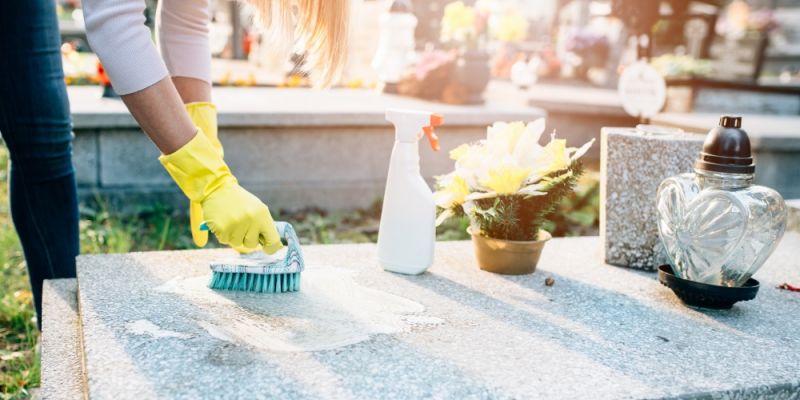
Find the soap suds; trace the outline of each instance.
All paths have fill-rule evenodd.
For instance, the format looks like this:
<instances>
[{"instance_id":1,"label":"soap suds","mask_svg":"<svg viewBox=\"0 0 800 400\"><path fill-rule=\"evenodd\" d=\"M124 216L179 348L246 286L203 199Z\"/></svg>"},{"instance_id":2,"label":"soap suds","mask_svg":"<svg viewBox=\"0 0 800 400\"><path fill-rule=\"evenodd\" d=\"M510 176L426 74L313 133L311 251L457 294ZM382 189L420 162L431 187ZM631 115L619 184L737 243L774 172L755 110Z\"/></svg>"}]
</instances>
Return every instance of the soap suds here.
<instances>
[{"instance_id":1,"label":"soap suds","mask_svg":"<svg viewBox=\"0 0 800 400\"><path fill-rule=\"evenodd\" d=\"M376 334L387 334L411 331L414 326L442 324L442 320L434 317L418 315L424 311L424 307L418 303L402 297L360 285L353 279L354 271L331 267L306 269L302 275L302 290L296 293L268 294L211 290L206 286L209 278L205 276L183 279L174 279L160 286L157 290L178 295L204 310L209 317L198 324L210 335L224 341L246 344L257 348L271 351L292 352L326 350L361 342Z\"/></svg>"},{"instance_id":2,"label":"soap suds","mask_svg":"<svg viewBox=\"0 0 800 400\"><path fill-rule=\"evenodd\" d=\"M419 325L440 325L444 323L442 319L434 317L417 315L410 315L403 317L404 321L410 324Z\"/></svg>"},{"instance_id":3,"label":"soap suds","mask_svg":"<svg viewBox=\"0 0 800 400\"><path fill-rule=\"evenodd\" d=\"M166 338L170 338L187 339L191 337L190 335L163 329L148 320L137 320L126 323L126 328L131 334L138 335L146 335L157 339Z\"/></svg>"},{"instance_id":4,"label":"soap suds","mask_svg":"<svg viewBox=\"0 0 800 400\"><path fill-rule=\"evenodd\" d=\"M209 335L213 337L225 341L232 342L235 340L226 334L225 331L219 328L215 325L211 323L204 321L198 321L198 325L202 327Z\"/></svg>"}]
</instances>

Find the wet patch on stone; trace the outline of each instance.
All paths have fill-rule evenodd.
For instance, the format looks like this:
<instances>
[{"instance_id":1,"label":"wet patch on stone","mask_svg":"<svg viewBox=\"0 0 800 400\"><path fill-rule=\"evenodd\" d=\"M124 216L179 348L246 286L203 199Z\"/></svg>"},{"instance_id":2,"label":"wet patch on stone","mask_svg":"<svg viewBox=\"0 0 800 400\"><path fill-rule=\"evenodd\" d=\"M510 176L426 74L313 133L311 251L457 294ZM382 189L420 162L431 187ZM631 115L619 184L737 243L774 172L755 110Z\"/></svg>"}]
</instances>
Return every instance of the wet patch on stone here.
<instances>
[{"instance_id":1,"label":"wet patch on stone","mask_svg":"<svg viewBox=\"0 0 800 400\"><path fill-rule=\"evenodd\" d=\"M297 352L326 350L349 345L368 340L372 335L416 331L421 328L437 326L445 322L435 317L420 315L425 309L421 304L397 295L363 286L353 280L356 272L339 268L325 267L306 269L302 275L302 290L296 293L264 294L230 291L217 291L207 288L208 276L172 279L156 289L179 296L205 311L208 317L197 324L211 336L226 342L251 346L262 350L282 352Z\"/></svg>"},{"instance_id":2,"label":"wet patch on stone","mask_svg":"<svg viewBox=\"0 0 800 400\"><path fill-rule=\"evenodd\" d=\"M143 335L152 337L156 339L170 338L185 339L189 339L192 335L166 330L147 320L136 320L127 323L126 326L128 333L139 336Z\"/></svg>"}]
</instances>

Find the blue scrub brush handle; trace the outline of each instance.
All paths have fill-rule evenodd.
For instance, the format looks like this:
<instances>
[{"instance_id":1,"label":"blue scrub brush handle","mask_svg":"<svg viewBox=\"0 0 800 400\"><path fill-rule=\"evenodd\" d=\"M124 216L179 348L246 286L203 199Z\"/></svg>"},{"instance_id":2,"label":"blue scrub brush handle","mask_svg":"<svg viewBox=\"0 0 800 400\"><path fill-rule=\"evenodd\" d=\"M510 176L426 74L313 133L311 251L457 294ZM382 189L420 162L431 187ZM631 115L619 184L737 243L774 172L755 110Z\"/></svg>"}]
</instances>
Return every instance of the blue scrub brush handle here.
<instances>
[{"instance_id":1,"label":"blue scrub brush handle","mask_svg":"<svg viewBox=\"0 0 800 400\"><path fill-rule=\"evenodd\" d=\"M275 224L281 238L287 246L296 250L299 252L299 240L292 226L288 222L280 221L276 221ZM202 231L209 231L210 229L205 221L198 227Z\"/></svg>"},{"instance_id":2,"label":"blue scrub brush handle","mask_svg":"<svg viewBox=\"0 0 800 400\"><path fill-rule=\"evenodd\" d=\"M260 251L245 254L241 254L238 258L232 260L216 262L210 265L211 269L216 272L226 272L268 274L297 273L304 270L304 261L300 246L299 240L291 224L278 220L275 224L281 238L286 244L286 252L283 259L274 260L270 258Z\"/></svg>"}]
</instances>

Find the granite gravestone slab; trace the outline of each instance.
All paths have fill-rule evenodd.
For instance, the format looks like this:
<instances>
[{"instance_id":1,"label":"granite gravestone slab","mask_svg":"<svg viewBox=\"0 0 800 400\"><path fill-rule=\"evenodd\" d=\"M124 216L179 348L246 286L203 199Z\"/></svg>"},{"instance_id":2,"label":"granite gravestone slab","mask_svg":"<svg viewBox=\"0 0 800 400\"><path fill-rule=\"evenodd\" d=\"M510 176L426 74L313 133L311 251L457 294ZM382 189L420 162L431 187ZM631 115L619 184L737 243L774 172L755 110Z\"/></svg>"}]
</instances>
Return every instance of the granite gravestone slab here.
<instances>
[{"instance_id":1,"label":"granite gravestone slab","mask_svg":"<svg viewBox=\"0 0 800 400\"><path fill-rule=\"evenodd\" d=\"M783 281L800 281L796 258L800 235L791 231L757 276L763 287L755 301L738 304L731 310L710 312L686 308L649 273L602 264L602 243L598 237L555 239L548 243L536 274L525 276L501 276L478 270L469 242L438 243L435 264L424 276L405 276L384 272L377 267L375 245L308 246L304 249L308 265L300 293L273 295L215 292L204 287L210 275L207 266L210 259L230 254L228 250L141 253L78 258L79 297L89 397L94 399L183 398L566 398L744 397L793 396L800 387L800 318L800 295L774 288ZM546 276L556 279L554 286L544 286Z\"/></svg>"}]
</instances>

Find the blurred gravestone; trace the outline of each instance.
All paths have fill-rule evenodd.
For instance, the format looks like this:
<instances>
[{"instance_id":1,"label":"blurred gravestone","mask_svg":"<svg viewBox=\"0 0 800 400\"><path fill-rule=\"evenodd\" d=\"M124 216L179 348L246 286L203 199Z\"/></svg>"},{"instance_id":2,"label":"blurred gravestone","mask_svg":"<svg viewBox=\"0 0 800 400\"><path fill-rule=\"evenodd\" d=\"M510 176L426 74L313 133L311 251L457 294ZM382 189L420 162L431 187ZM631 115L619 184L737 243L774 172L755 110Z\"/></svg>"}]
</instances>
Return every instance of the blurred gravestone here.
<instances>
[{"instance_id":1,"label":"blurred gravestone","mask_svg":"<svg viewBox=\"0 0 800 400\"><path fill-rule=\"evenodd\" d=\"M702 54L702 50L703 42L708 34L709 28L707 23L701 19L695 18L687 22L684 29L684 34L687 39L687 51L689 55L695 58L700 58Z\"/></svg>"},{"instance_id":2,"label":"blurred gravestone","mask_svg":"<svg viewBox=\"0 0 800 400\"><path fill-rule=\"evenodd\" d=\"M343 72L343 82L368 84L377 81L377 76L371 65L371 61L377 49L379 32L378 16L385 10L386 6L385 2L360 0L352 2L350 19L355 22L351 24L348 47L348 60Z\"/></svg>"}]
</instances>

